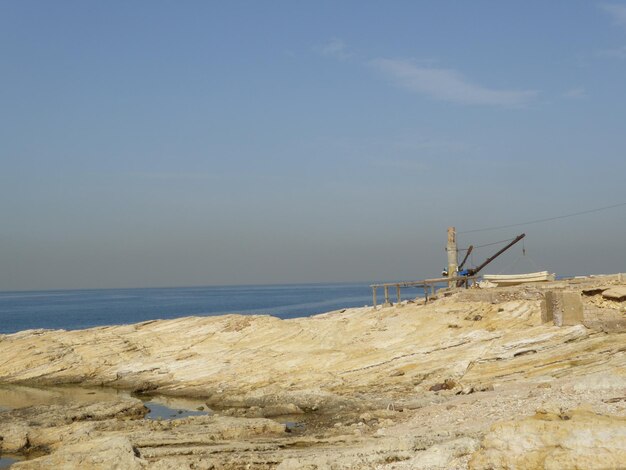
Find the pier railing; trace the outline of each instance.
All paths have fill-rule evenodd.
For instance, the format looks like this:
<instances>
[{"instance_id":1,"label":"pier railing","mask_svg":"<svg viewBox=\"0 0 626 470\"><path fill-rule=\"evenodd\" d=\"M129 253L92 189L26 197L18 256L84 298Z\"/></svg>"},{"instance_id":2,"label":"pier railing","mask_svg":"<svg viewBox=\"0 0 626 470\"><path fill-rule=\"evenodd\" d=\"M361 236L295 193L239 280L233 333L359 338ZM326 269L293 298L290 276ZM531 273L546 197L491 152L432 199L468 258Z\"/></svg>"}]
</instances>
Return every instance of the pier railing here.
<instances>
[{"instance_id":1,"label":"pier railing","mask_svg":"<svg viewBox=\"0 0 626 470\"><path fill-rule=\"evenodd\" d=\"M423 287L425 298L425 302L428 302L429 291L432 298L436 292L436 286L440 284L453 285L468 288L471 283L470 281L474 281L480 276L458 276L456 277L446 277L422 280L418 281L408 281L389 283L373 284L369 286L372 288L373 302L374 309L377 307L377 289L382 287L384 292L384 297L385 301L383 306L390 306L391 302L389 296L389 288L396 287L397 303L401 303L401 288L406 287Z\"/></svg>"}]
</instances>

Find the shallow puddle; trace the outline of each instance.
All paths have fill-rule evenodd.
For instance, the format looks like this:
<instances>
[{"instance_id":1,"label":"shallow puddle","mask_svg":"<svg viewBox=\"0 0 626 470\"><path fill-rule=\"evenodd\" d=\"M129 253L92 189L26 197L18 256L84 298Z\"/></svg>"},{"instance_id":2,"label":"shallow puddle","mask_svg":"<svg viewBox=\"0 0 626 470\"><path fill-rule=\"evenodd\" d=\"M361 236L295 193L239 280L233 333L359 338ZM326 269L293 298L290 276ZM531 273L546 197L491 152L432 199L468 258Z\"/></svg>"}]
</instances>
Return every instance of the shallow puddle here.
<instances>
[{"instance_id":1,"label":"shallow puddle","mask_svg":"<svg viewBox=\"0 0 626 470\"><path fill-rule=\"evenodd\" d=\"M306 423L302 422L290 421L279 421L284 424L285 424L285 428L286 432L293 433L302 433L307 430L306 429Z\"/></svg>"},{"instance_id":2,"label":"shallow puddle","mask_svg":"<svg viewBox=\"0 0 626 470\"><path fill-rule=\"evenodd\" d=\"M42 405L69 405L86 404L105 401L116 401L123 397L129 397L130 393L126 391L109 388L85 388L73 386L55 386L42 388L18 385L0 385L0 410L14 409Z\"/></svg>"},{"instance_id":3,"label":"shallow puddle","mask_svg":"<svg viewBox=\"0 0 626 470\"><path fill-rule=\"evenodd\" d=\"M22 459L14 457L3 456L0 456L0 469L4 469L8 468L14 463Z\"/></svg>"},{"instance_id":4,"label":"shallow puddle","mask_svg":"<svg viewBox=\"0 0 626 470\"><path fill-rule=\"evenodd\" d=\"M152 401L148 401L143 404L151 411L144 417L147 419L176 419L185 418L191 416L207 415L211 412L203 410L195 410L176 408L172 408L166 405Z\"/></svg>"},{"instance_id":5,"label":"shallow puddle","mask_svg":"<svg viewBox=\"0 0 626 470\"><path fill-rule=\"evenodd\" d=\"M17 385L0 385L0 411L42 405L78 405L110 401L116 401L122 398L134 397L140 399L150 411L144 418L149 419L177 419L192 416L212 414L211 410L200 399L188 399L155 395L135 395L127 391L110 388L86 388L74 386L57 386L42 388Z\"/></svg>"}]
</instances>

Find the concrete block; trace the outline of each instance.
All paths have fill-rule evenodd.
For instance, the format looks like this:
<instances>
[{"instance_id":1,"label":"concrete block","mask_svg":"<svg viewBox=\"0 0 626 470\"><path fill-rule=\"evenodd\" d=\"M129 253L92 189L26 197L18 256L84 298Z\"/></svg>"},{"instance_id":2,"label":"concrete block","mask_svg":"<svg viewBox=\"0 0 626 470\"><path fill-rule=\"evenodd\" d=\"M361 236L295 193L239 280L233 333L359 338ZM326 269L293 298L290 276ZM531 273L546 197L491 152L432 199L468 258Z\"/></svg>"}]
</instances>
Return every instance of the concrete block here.
<instances>
[{"instance_id":1,"label":"concrete block","mask_svg":"<svg viewBox=\"0 0 626 470\"><path fill-rule=\"evenodd\" d=\"M562 292L557 295L559 298L559 310L554 312L554 324L558 326L568 326L582 324L584 319L583 312L583 306L580 293L576 292Z\"/></svg>"},{"instance_id":2,"label":"concrete block","mask_svg":"<svg viewBox=\"0 0 626 470\"><path fill-rule=\"evenodd\" d=\"M566 326L582 324L584 319L582 298L580 292L547 291L541 304L541 317L543 324L552 321L557 326Z\"/></svg>"},{"instance_id":3,"label":"concrete block","mask_svg":"<svg viewBox=\"0 0 626 470\"><path fill-rule=\"evenodd\" d=\"M555 303L556 302L555 295L554 291L546 291L544 298L541 302L541 319L542 323L552 322L554 317Z\"/></svg>"},{"instance_id":4,"label":"concrete block","mask_svg":"<svg viewBox=\"0 0 626 470\"><path fill-rule=\"evenodd\" d=\"M562 303L563 309L561 326L565 326L582 324L584 319L582 299L579 292L562 292Z\"/></svg>"}]
</instances>

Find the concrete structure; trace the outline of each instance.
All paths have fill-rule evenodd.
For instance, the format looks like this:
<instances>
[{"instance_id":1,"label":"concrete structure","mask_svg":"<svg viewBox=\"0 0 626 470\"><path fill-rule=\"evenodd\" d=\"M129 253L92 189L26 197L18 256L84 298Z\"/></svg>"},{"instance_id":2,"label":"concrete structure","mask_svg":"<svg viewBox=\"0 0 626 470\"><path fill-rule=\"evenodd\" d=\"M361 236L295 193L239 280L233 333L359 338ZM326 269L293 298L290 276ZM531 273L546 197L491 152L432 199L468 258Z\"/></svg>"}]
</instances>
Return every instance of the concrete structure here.
<instances>
[{"instance_id":1,"label":"concrete structure","mask_svg":"<svg viewBox=\"0 0 626 470\"><path fill-rule=\"evenodd\" d=\"M447 231L447 243L448 269L448 277L452 278L456 277L458 269L458 253L456 239L456 232L455 227L449 227ZM449 287L453 287L457 284L453 281L449 281Z\"/></svg>"},{"instance_id":2,"label":"concrete structure","mask_svg":"<svg viewBox=\"0 0 626 470\"><path fill-rule=\"evenodd\" d=\"M553 321L556 326L568 326L582 324L584 319L582 298L579 292L555 291L547 291L541 305L541 318L544 323Z\"/></svg>"},{"instance_id":3,"label":"concrete structure","mask_svg":"<svg viewBox=\"0 0 626 470\"><path fill-rule=\"evenodd\" d=\"M453 283L454 286L465 287L466 289L476 281L477 276L460 276L451 278L448 277L429 279L418 281L406 281L394 283L371 284L372 291L373 307L377 309L377 288L383 287L385 300L381 307L389 307L393 305L389 296L389 287L396 287L397 302L395 306L401 306L401 287L423 287L425 302L428 302L429 298L435 296L437 285L445 283Z\"/></svg>"},{"instance_id":4,"label":"concrete structure","mask_svg":"<svg viewBox=\"0 0 626 470\"><path fill-rule=\"evenodd\" d=\"M547 291L544 296L544 298L541 302L541 319L542 323L552 322L554 318L554 311L558 308L556 296L554 291Z\"/></svg>"}]
</instances>

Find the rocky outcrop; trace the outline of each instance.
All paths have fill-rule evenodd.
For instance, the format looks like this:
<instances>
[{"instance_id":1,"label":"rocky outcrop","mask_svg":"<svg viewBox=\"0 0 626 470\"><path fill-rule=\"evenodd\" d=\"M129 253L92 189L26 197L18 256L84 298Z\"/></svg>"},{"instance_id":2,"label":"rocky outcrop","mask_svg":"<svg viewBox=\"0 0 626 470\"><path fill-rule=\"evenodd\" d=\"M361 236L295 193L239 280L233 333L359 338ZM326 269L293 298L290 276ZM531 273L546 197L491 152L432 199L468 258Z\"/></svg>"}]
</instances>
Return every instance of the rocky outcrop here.
<instances>
[{"instance_id":1,"label":"rocky outcrop","mask_svg":"<svg viewBox=\"0 0 626 470\"><path fill-rule=\"evenodd\" d=\"M99 424L111 420L129 420L143 417L148 411L140 400L134 399L122 399L116 402L101 402L85 405L70 406L58 405L44 405L24 408L8 411L0 412L0 453L10 453L47 451L62 442L66 443L77 442L98 428Z\"/></svg>"},{"instance_id":2,"label":"rocky outcrop","mask_svg":"<svg viewBox=\"0 0 626 470\"><path fill-rule=\"evenodd\" d=\"M160 421L141 419L147 410L140 400L127 398L116 402L109 401L77 406L67 405L35 406L0 413L0 453L21 453L32 458L15 466L32 469L49 468L63 464L68 468L140 468L159 461L169 459L173 469L184 463L189 455L209 455L217 453L227 457L234 451L245 449L244 442L260 438L269 439L287 435L285 425L269 419L242 419L218 416L195 416L181 419ZM265 444L275 450L279 446Z\"/></svg>"},{"instance_id":3,"label":"rocky outcrop","mask_svg":"<svg viewBox=\"0 0 626 470\"><path fill-rule=\"evenodd\" d=\"M602 292L602 297L606 299L621 302L626 301L626 286L616 286L608 289Z\"/></svg>"},{"instance_id":4,"label":"rocky outcrop","mask_svg":"<svg viewBox=\"0 0 626 470\"><path fill-rule=\"evenodd\" d=\"M618 285L603 284L588 288L582 290L583 296L584 324L591 328L607 332L622 332L626 331L626 286Z\"/></svg>"},{"instance_id":5,"label":"rocky outcrop","mask_svg":"<svg viewBox=\"0 0 626 470\"><path fill-rule=\"evenodd\" d=\"M568 469L574 470L613 469L623 468L626 458L626 417L601 415L585 409L578 409L571 411L540 408L533 417L496 424L483 440L480 451L474 454L469 462L469 468L473 470L484 470L498 468L537 469L555 470Z\"/></svg>"},{"instance_id":6,"label":"rocky outcrop","mask_svg":"<svg viewBox=\"0 0 626 470\"><path fill-rule=\"evenodd\" d=\"M461 437L463 438L454 439L433 445L423 450L416 449L409 458L396 464L387 465L389 470L410 469L449 470L457 468L465 468L469 457L479 446L478 440L468 437Z\"/></svg>"},{"instance_id":7,"label":"rocky outcrop","mask_svg":"<svg viewBox=\"0 0 626 470\"><path fill-rule=\"evenodd\" d=\"M54 468L62 469L67 468L81 468L97 470L110 470L114 469L135 470L142 470L148 468L147 462L137 457L136 453L128 439L123 437L104 437L65 446L56 452L44 457L12 464L11 468L17 470L42 470Z\"/></svg>"},{"instance_id":8,"label":"rocky outcrop","mask_svg":"<svg viewBox=\"0 0 626 470\"><path fill-rule=\"evenodd\" d=\"M560 463L579 454L565 452L568 440L588 440L587 450L601 449L599 440L580 433L584 423L600 428L609 422L614 445L620 445L626 411L626 332L588 327L592 310L600 324L606 324L606 311L622 316L622 303L601 296L615 280L595 278L502 289L453 291L428 304L418 301L395 308L359 308L288 321L266 316L193 317L77 331L28 331L0 337L0 385L0 406L12 409L0 412L0 452L20 453L32 459L18 465L33 468L67 465L99 467L118 460L129 468L383 468L467 468L468 462L476 468L506 468L508 458L520 465ZM98 388L76 393L76 400L63 400L54 389L37 392L25 385L47 387L60 384L123 389L148 394L161 394L177 399L196 397L215 414L178 419L146 420L144 403L125 394L110 398ZM574 292L583 304L583 324L557 326L542 322L540 305L546 290ZM527 435L538 461L517 453L514 435ZM566 411L586 407L584 411L535 414L536 409L552 410L553 404ZM531 437L541 428L555 439ZM106 457L104 448L110 445L113 453Z\"/></svg>"}]
</instances>

